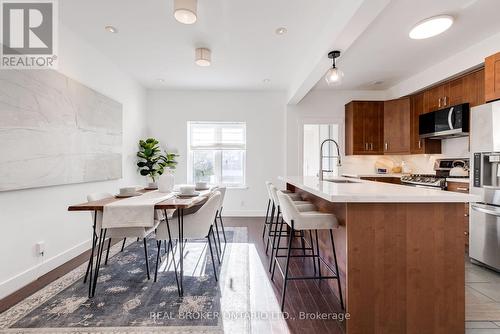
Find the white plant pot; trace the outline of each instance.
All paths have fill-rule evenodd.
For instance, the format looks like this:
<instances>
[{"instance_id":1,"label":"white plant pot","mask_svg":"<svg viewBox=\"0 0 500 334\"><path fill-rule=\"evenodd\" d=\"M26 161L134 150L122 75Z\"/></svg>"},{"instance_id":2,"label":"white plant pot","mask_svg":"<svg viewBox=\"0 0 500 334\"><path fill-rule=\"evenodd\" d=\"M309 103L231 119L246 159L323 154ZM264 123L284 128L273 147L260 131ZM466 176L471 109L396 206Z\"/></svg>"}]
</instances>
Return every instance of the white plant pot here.
<instances>
[{"instance_id":1,"label":"white plant pot","mask_svg":"<svg viewBox=\"0 0 500 334\"><path fill-rule=\"evenodd\" d=\"M170 172L165 172L164 174L159 177L158 184L158 191L162 193L167 193L172 192L175 184L175 180L174 173Z\"/></svg>"}]
</instances>

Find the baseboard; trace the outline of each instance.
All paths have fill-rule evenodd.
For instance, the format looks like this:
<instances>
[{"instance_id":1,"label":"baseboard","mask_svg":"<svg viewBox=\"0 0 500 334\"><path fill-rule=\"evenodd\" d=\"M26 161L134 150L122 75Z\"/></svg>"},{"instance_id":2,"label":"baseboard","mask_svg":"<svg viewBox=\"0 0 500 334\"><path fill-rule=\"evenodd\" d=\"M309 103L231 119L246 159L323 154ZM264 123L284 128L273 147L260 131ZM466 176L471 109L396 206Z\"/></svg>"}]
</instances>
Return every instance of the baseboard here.
<instances>
[{"instance_id":1,"label":"baseboard","mask_svg":"<svg viewBox=\"0 0 500 334\"><path fill-rule=\"evenodd\" d=\"M227 211L223 210L223 217L264 217L265 215L265 211L257 210L239 210Z\"/></svg>"},{"instance_id":2,"label":"baseboard","mask_svg":"<svg viewBox=\"0 0 500 334\"><path fill-rule=\"evenodd\" d=\"M67 262L85 252L90 248L91 241L87 240L71 248L36 265L12 277L5 281L0 283L0 299L4 298L9 295L19 290L40 278L42 276Z\"/></svg>"}]
</instances>

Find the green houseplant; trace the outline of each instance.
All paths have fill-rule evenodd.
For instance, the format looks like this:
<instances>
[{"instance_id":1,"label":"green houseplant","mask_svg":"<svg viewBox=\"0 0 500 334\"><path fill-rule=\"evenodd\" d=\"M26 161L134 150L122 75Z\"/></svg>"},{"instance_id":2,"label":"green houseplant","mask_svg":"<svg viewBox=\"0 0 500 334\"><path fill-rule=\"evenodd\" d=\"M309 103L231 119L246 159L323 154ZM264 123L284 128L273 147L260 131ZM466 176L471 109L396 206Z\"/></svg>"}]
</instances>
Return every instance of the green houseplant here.
<instances>
[{"instance_id":1,"label":"green houseplant","mask_svg":"<svg viewBox=\"0 0 500 334\"><path fill-rule=\"evenodd\" d=\"M139 150L137 153L138 160L137 164L140 174L151 179L150 187L156 187L156 182L159 176L160 176L164 173L165 169L174 170L177 164L176 158L178 155L174 153L165 152L163 153L159 146L159 141L153 138L147 138L149 139L139 141Z\"/></svg>"}]
</instances>

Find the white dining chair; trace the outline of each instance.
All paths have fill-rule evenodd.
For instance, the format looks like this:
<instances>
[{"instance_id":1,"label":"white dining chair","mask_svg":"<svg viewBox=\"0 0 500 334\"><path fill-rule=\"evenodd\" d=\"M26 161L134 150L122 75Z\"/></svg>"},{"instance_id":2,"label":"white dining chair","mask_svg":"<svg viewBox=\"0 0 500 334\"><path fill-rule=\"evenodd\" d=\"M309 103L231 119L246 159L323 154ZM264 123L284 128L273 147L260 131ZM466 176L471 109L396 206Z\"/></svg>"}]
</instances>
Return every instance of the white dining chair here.
<instances>
[{"instance_id":1,"label":"white dining chair","mask_svg":"<svg viewBox=\"0 0 500 334\"><path fill-rule=\"evenodd\" d=\"M223 235L224 243L224 250L225 250L227 242L227 240L224 226L222 216L223 204L226 192L226 187L219 187L215 190L219 192L220 192L221 198L220 196L220 201L215 217L214 221L215 233L217 237L218 245L221 256L222 258L223 253L222 251L220 237L219 233L218 222L220 223L221 231ZM220 262L220 257L219 259L219 264Z\"/></svg>"},{"instance_id":2,"label":"white dining chair","mask_svg":"<svg viewBox=\"0 0 500 334\"><path fill-rule=\"evenodd\" d=\"M183 233L184 239L188 240L207 239L210 252L215 279L218 280L216 266L212 248L211 235L215 244L216 241L213 229L213 221L220 204L221 193L218 191L214 191L203 205L195 213L184 215L183 226ZM160 251L162 242L166 242L172 245L172 241L178 238L179 232L177 223L173 222L167 216L166 220L161 222L157 228L156 237L158 246L154 281L157 281L158 267L160 260ZM179 254L179 256L185 256L185 254ZM177 278L177 270L175 270L176 274L176 280ZM173 256L173 261L175 261L175 256Z\"/></svg>"},{"instance_id":3,"label":"white dining chair","mask_svg":"<svg viewBox=\"0 0 500 334\"><path fill-rule=\"evenodd\" d=\"M150 234L155 231L160 222L159 218L155 218L154 226L150 227L134 227L112 228L107 228L103 229L102 225L103 213L102 211L92 212L92 221L95 221L96 225L94 229L95 233L94 235L92 248L95 255L95 248L101 235L102 239L97 251L97 261L96 272L94 278L94 291L96 286L99 268L106 238L109 238L108 242L108 246L105 263L107 263L108 256L111 243L111 239L134 238L138 238L143 239L147 277L149 281L150 277L146 237ZM112 197L114 196L109 193L94 193L87 196L87 201L96 201ZM92 260L93 259L89 259L89 263L87 267L87 271L84 279L84 283L86 282ZM97 217L93 220L96 213Z\"/></svg>"}]
</instances>

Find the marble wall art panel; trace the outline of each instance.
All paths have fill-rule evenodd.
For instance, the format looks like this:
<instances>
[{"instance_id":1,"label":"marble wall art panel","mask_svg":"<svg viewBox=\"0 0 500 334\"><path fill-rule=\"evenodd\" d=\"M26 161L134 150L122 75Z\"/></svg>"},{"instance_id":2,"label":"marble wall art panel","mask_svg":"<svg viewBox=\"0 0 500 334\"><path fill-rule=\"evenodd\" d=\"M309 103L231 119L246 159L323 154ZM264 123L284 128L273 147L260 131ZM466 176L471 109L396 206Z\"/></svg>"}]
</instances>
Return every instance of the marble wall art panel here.
<instances>
[{"instance_id":1,"label":"marble wall art panel","mask_svg":"<svg viewBox=\"0 0 500 334\"><path fill-rule=\"evenodd\" d=\"M0 191L115 179L122 178L122 105L115 101L54 70L1 70L0 75Z\"/></svg>"}]
</instances>

